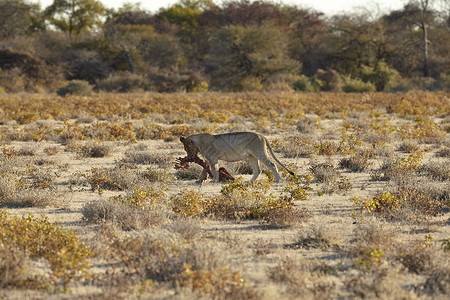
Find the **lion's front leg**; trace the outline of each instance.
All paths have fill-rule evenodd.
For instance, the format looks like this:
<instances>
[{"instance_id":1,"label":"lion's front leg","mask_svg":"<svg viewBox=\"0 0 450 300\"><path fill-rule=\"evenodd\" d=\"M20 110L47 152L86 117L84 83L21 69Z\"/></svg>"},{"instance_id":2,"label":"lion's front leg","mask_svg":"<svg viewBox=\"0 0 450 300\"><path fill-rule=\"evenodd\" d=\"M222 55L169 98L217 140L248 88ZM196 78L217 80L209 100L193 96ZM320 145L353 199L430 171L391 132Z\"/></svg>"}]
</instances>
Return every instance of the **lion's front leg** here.
<instances>
[{"instance_id":1,"label":"lion's front leg","mask_svg":"<svg viewBox=\"0 0 450 300\"><path fill-rule=\"evenodd\" d=\"M213 176L213 180L216 184L217 183L219 182L219 178L218 163L214 163L216 164L211 164L211 171Z\"/></svg>"},{"instance_id":2,"label":"lion's front leg","mask_svg":"<svg viewBox=\"0 0 450 300\"><path fill-rule=\"evenodd\" d=\"M200 176L200 177L197 182L198 184L202 184L204 180L205 181L206 180L208 172L207 171L204 167L202 171L202 172Z\"/></svg>"},{"instance_id":3,"label":"lion's front leg","mask_svg":"<svg viewBox=\"0 0 450 300\"><path fill-rule=\"evenodd\" d=\"M217 159L216 159L212 160L208 160L211 168L212 178L213 176L213 182L218 183L219 181L218 161Z\"/></svg>"}]
</instances>

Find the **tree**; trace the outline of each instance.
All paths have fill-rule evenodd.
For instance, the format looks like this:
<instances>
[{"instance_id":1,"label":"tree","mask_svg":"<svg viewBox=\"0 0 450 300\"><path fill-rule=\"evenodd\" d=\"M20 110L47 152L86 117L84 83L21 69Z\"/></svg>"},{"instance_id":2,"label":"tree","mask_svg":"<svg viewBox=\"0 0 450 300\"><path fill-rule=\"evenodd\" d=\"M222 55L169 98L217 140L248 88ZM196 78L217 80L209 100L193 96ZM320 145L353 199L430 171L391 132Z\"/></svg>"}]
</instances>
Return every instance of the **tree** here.
<instances>
[{"instance_id":1,"label":"tree","mask_svg":"<svg viewBox=\"0 0 450 300\"><path fill-rule=\"evenodd\" d=\"M166 34L162 34L156 33L153 36L142 39L141 43L138 46L143 58L149 65L153 67L164 68L171 68L176 70L180 67L184 67L186 63L184 57L184 53L180 46L177 37Z\"/></svg>"},{"instance_id":2,"label":"tree","mask_svg":"<svg viewBox=\"0 0 450 300\"><path fill-rule=\"evenodd\" d=\"M396 39L399 44L405 43L410 46L410 55L406 55L402 54L397 56L400 61L407 58L410 70L408 75L411 76L411 71L419 72L423 76L434 76L438 75L432 68L432 63L436 64L435 60L441 60L441 57L432 56L437 54L435 51L439 44L445 44L448 34L448 28L441 31L444 35L441 34L437 35L433 32L443 25L439 25L439 13L432 8L433 0L412 0L406 4L402 10L394 11L383 17L391 26L396 29ZM402 70L400 65L397 69ZM449 55L444 53L444 57ZM402 71L406 73L407 69Z\"/></svg>"},{"instance_id":3,"label":"tree","mask_svg":"<svg viewBox=\"0 0 450 300\"><path fill-rule=\"evenodd\" d=\"M242 26L227 26L217 32L212 38L212 46L208 55L207 59L211 74L213 86L217 88L233 90L236 89L260 89L270 79L282 74L296 73L300 68L299 63L289 58L288 53L288 35L277 28L268 24L259 26L255 25L246 27Z\"/></svg>"},{"instance_id":4,"label":"tree","mask_svg":"<svg viewBox=\"0 0 450 300\"><path fill-rule=\"evenodd\" d=\"M372 40L371 29L371 23L366 16L360 15L342 15L333 17L331 26L332 32L329 42L327 46L331 57L331 62L335 64L334 68L340 73L355 76L358 74L362 65L373 65L375 62L375 48L371 44Z\"/></svg>"},{"instance_id":5,"label":"tree","mask_svg":"<svg viewBox=\"0 0 450 300\"><path fill-rule=\"evenodd\" d=\"M213 7L215 8L205 11L204 18L209 20L210 24L216 24L216 26L239 25L261 25L262 23L270 21L274 24L280 25L280 23L285 23L280 12L280 6L269 2L259 1L239 0L241 1L226 1L221 8Z\"/></svg>"},{"instance_id":6,"label":"tree","mask_svg":"<svg viewBox=\"0 0 450 300\"><path fill-rule=\"evenodd\" d=\"M429 55L428 50L429 46L428 33L427 19L428 17L429 7L431 0L419 0L420 8L420 26L422 31L423 47L423 59L424 57L423 73L424 77L428 77L429 75Z\"/></svg>"},{"instance_id":7,"label":"tree","mask_svg":"<svg viewBox=\"0 0 450 300\"><path fill-rule=\"evenodd\" d=\"M22 0L0 0L0 39L10 38L14 38L15 36L22 35L27 33L35 28L40 27L39 23L40 17L40 10L39 5L35 4L29 4Z\"/></svg>"},{"instance_id":8,"label":"tree","mask_svg":"<svg viewBox=\"0 0 450 300\"><path fill-rule=\"evenodd\" d=\"M318 69L328 69L327 63L329 63L326 59L326 38L329 34L329 28L325 21L323 13L301 9L291 6L285 6L281 8L282 17L288 25L287 27L292 31L295 38L290 39L290 53L291 57L301 62L303 69L303 73L310 76L315 73Z\"/></svg>"},{"instance_id":9,"label":"tree","mask_svg":"<svg viewBox=\"0 0 450 300\"><path fill-rule=\"evenodd\" d=\"M108 40L114 45L122 50L125 58L127 62L131 73L135 73L135 61L140 59L141 56L138 48L144 39L150 39L156 34L154 28L149 25L129 25L109 23L105 28L105 35Z\"/></svg>"},{"instance_id":10,"label":"tree","mask_svg":"<svg viewBox=\"0 0 450 300\"><path fill-rule=\"evenodd\" d=\"M45 9L45 14L50 23L61 31L68 32L71 37L74 33L77 37L81 32L86 31L93 30L102 24L102 18L105 14L106 10L100 1L94 0L54 0L53 4Z\"/></svg>"},{"instance_id":11,"label":"tree","mask_svg":"<svg viewBox=\"0 0 450 300\"><path fill-rule=\"evenodd\" d=\"M198 18L202 15L203 10L213 5L211 0L181 0L180 2L172 6L167 9L164 9L159 12L158 17L178 26L178 30L177 34L184 43L190 44L194 42L195 38L195 34L199 26L198 22Z\"/></svg>"}]
</instances>

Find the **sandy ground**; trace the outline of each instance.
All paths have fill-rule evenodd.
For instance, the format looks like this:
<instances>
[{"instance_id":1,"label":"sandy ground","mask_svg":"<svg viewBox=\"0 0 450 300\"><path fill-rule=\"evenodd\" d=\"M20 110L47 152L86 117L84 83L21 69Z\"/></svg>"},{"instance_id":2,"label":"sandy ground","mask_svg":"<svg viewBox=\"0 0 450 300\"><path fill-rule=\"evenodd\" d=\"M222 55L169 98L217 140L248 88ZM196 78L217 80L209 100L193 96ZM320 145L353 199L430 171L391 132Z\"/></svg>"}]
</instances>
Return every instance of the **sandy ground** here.
<instances>
[{"instance_id":1,"label":"sandy ground","mask_svg":"<svg viewBox=\"0 0 450 300\"><path fill-rule=\"evenodd\" d=\"M376 192L385 189L387 182L371 180L371 173L381 165L382 158L372 159L370 168L363 172L351 172L344 169L339 169L340 174L348 178L353 187L349 191L326 194L319 193L323 184L312 182L308 200L295 202L296 207L308 209L313 217L298 226L283 228L270 228L255 221L243 221L202 219L198 221L206 236L218 237L235 242L238 249L231 252L238 254L230 259L230 263L238 268L249 283L264 292L265 298L282 297L293 298L292 294L283 294L279 284L268 280L267 270L276 266L283 261L309 262L319 264L323 263L337 268L339 273L324 277L336 286L331 298L348 298L355 297L343 288L347 279L366 274L351 267L339 267L343 265L351 266L353 258L348 256L342 249L351 244L355 236L355 231L363 224L374 224L394 233L397 240L403 243L424 240L425 235L430 234L437 244L450 237L449 212L445 212L424 224L396 221L388 221L368 215L363 221L354 218L352 214L352 200L354 196L363 199L374 196ZM37 142L8 142L4 147L18 149L31 146L38 149L33 157L23 157L27 160L43 159L51 163L46 164L56 175L53 192L61 201L61 205L54 207L43 207L8 208L9 212L20 215L31 213L36 216L45 215L53 222L59 222L63 227L73 229L82 239L89 240L95 233L96 225L87 224L82 219L82 207L87 203L122 193L114 191L106 191L101 195L92 191L89 185L72 183L75 174L88 174L92 168L112 168L125 156L125 152L135 146L126 142L104 142L113 144L114 149L109 156L101 158L83 158L68 150L66 145L47 141ZM212 196L219 193L223 185L207 182L200 186L193 180L176 180L167 184L169 196L187 189L195 190L206 196ZM294 247L304 235L308 235L312 230L322 230L332 236L341 249L325 249L312 244L311 247ZM138 142L146 145L149 150L169 156L174 162L177 157L184 155L182 144L176 141L147 140ZM322 120L319 128L315 133L314 141L325 139L339 141L339 129L343 121L339 119ZM391 271L396 274L395 279L407 291L414 291L407 286L418 286L426 280L426 275ZM315 155L311 158L286 158L280 153L276 154L285 163L294 164L302 173L307 174L312 160L327 161L328 157ZM17 291L1 291L0 298L39 298L43 295L38 292L23 292ZM427 145L420 145L421 149L429 149L425 154L423 161L436 160L448 163L448 158L437 158L435 154L439 147ZM75 298L98 292L98 287L75 287L71 296ZM272 186L269 192L280 196L287 182ZM394 138L388 147L402 157L408 155L395 150L401 141ZM49 156L44 153L44 149L51 146L61 147L56 155ZM267 134L268 140L294 135L289 133L276 134L272 131ZM331 161L336 165L345 155L340 154L331 156ZM93 269L102 269L102 264L94 260L91 264ZM143 171L149 165L138 165ZM252 175L242 175L247 181ZM176 170L170 168L170 173L175 174ZM438 183L444 185L448 182Z\"/></svg>"}]
</instances>

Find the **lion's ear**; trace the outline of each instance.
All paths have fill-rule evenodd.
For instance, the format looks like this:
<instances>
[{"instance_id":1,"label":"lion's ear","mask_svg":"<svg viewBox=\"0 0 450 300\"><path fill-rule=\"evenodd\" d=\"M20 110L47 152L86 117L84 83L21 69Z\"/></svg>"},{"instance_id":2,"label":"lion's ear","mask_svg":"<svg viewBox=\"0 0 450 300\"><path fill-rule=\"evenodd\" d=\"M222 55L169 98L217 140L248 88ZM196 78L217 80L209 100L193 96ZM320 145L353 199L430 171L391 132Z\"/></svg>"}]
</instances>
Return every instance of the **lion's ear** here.
<instances>
[{"instance_id":1,"label":"lion's ear","mask_svg":"<svg viewBox=\"0 0 450 300\"><path fill-rule=\"evenodd\" d=\"M183 144L186 139L185 138L185 137L181 136L180 139L180 140Z\"/></svg>"}]
</instances>

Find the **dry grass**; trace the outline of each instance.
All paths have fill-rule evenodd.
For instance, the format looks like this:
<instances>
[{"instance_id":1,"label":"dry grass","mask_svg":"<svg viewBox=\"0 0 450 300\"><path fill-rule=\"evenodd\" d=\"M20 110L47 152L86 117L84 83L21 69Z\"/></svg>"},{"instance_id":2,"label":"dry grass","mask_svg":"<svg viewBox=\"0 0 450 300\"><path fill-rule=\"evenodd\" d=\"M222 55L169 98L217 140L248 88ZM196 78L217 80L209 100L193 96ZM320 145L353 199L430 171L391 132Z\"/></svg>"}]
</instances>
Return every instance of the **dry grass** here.
<instances>
[{"instance_id":1,"label":"dry grass","mask_svg":"<svg viewBox=\"0 0 450 300\"><path fill-rule=\"evenodd\" d=\"M371 155L366 152L359 154L361 153L355 154L347 158L344 158L339 161L339 165L341 168L345 168L351 170L349 171L357 172L361 172L367 169L370 165L369 156Z\"/></svg>"},{"instance_id":2,"label":"dry grass","mask_svg":"<svg viewBox=\"0 0 450 300\"><path fill-rule=\"evenodd\" d=\"M289 137L282 140L277 140L272 142L278 151L282 153L283 156L292 158L305 157L311 157L316 151L314 145L312 141L306 138Z\"/></svg>"},{"instance_id":3,"label":"dry grass","mask_svg":"<svg viewBox=\"0 0 450 300\"><path fill-rule=\"evenodd\" d=\"M153 164L158 166L162 168L167 168L171 166L174 160L169 156L161 153L155 153L154 150L147 149L145 150L133 150L125 152L125 156L123 159L124 162L129 163L146 165L147 164Z\"/></svg>"},{"instance_id":4,"label":"dry grass","mask_svg":"<svg viewBox=\"0 0 450 300\"><path fill-rule=\"evenodd\" d=\"M388 299L445 298L450 292L448 254L450 198L448 166L448 93L373 94L285 93L94 94L90 96L20 95L0 95L0 205L18 218L15 222L27 230L14 226L0 228L0 235L8 227L8 238L0 237L0 298L22 298L29 295L36 298L209 299L325 299L384 298ZM228 184L196 183L202 168L193 164L186 170L174 170L174 160L185 153L178 136L203 132L222 133L232 130L250 130L265 133L280 160L297 174L293 177L281 170L283 181L277 184L265 179L245 185L253 170L248 162L219 163L238 179ZM75 244L85 243L92 253L88 257L72 251ZM27 213L48 216L39 222Z\"/></svg>"},{"instance_id":5,"label":"dry grass","mask_svg":"<svg viewBox=\"0 0 450 300\"><path fill-rule=\"evenodd\" d=\"M328 277L322 275L319 268L314 264L306 261L298 261L286 260L281 262L275 267L268 271L269 278L275 282L283 286L285 290L279 292L289 299L301 298L304 299L329 299L335 293L336 287L335 283Z\"/></svg>"},{"instance_id":6,"label":"dry grass","mask_svg":"<svg viewBox=\"0 0 450 300\"><path fill-rule=\"evenodd\" d=\"M78 146L76 149L77 154L83 157L102 158L110 155L112 151L112 145L110 144L98 143L89 143L87 144Z\"/></svg>"},{"instance_id":7,"label":"dry grass","mask_svg":"<svg viewBox=\"0 0 450 300\"><path fill-rule=\"evenodd\" d=\"M450 166L448 162L442 161L443 162L435 161L431 161L426 164L422 165L421 170L424 173L432 179L442 181L449 181L450 179Z\"/></svg>"},{"instance_id":8,"label":"dry grass","mask_svg":"<svg viewBox=\"0 0 450 300\"><path fill-rule=\"evenodd\" d=\"M326 250L331 249L337 250L343 247L343 242L340 235L336 232L332 232L326 228L322 226L311 226L310 228L299 231L298 237L298 241L292 244L287 245L288 248L305 249L318 248Z\"/></svg>"},{"instance_id":9,"label":"dry grass","mask_svg":"<svg viewBox=\"0 0 450 300\"><path fill-rule=\"evenodd\" d=\"M331 184L336 182L339 180L340 176L340 172L334 167L333 163L329 161L325 162L323 162L311 161L309 170L313 175L316 182L321 183Z\"/></svg>"}]
</instances>

